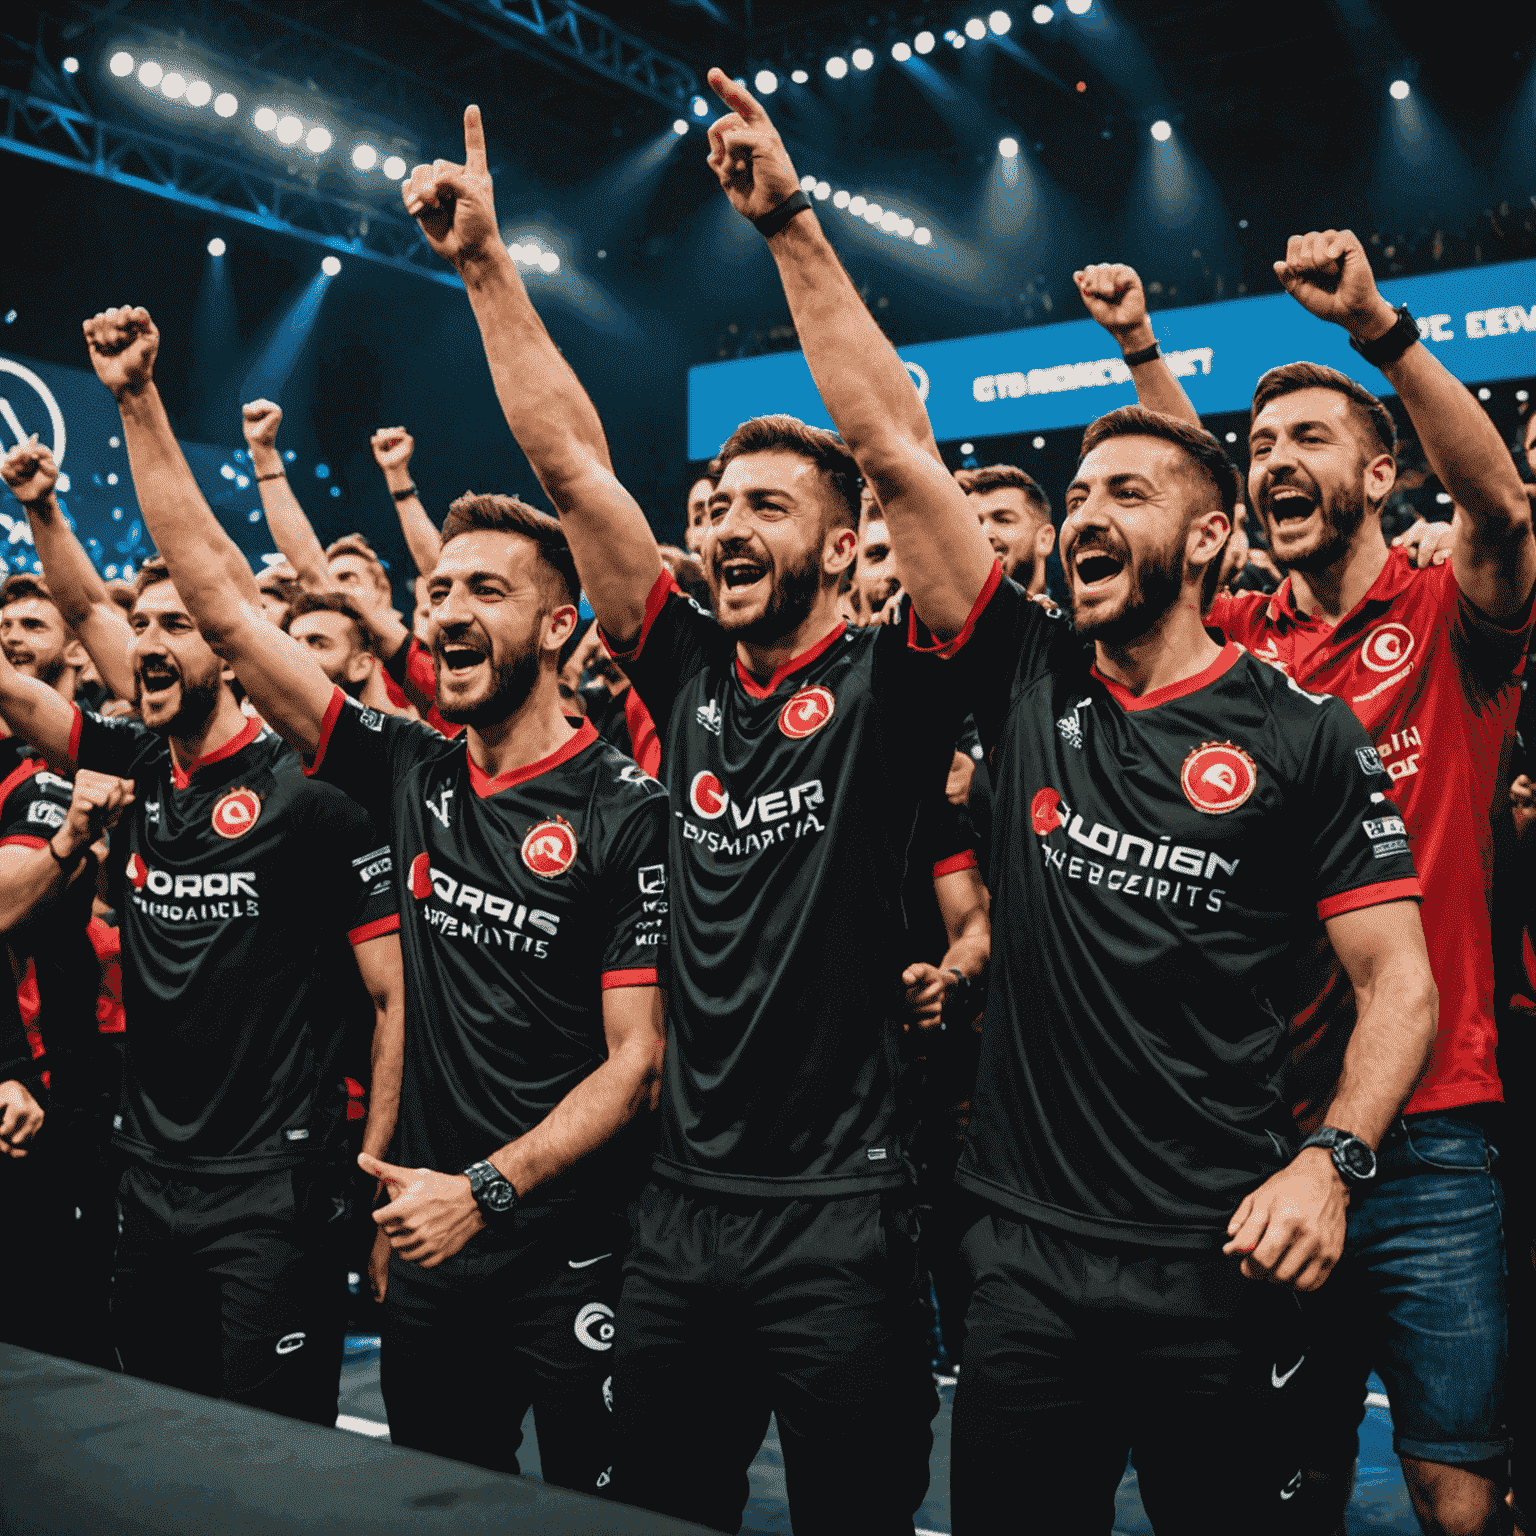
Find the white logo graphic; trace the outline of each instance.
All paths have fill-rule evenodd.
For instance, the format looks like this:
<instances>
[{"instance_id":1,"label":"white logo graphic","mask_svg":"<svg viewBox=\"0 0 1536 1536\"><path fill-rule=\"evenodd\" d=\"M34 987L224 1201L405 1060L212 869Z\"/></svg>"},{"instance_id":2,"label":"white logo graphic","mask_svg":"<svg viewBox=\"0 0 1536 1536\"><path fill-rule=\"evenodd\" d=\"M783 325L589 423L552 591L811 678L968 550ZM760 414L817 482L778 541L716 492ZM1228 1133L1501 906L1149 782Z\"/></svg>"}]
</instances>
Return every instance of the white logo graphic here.
<instances>
[{"instance_id":1,"label":"white logo graphic","mask_svg":"<svg viewBox=\"0 0 1536 1536\"><path fill-rule=\"evenodd\" d=\"M1072 707L1071 712L1057 721L1056 725L1064 740L1075 749L1081 750L1084 743L1081 715L1083 709L1091 707L1093 700L1089 698L1085 698Z\"/></svg>"},{"instance_id":2,"label":"white logo graphic","mask_svg":"<svg viewBox=\"0 0 1536 1536\"><path fill-rule=\"evenodd\" d=\"M1277 1389L1283 1388L1289 1380L1293 1377L1305 1360L1305 1354L1283 1375L1278 1372L1278 1365L1272 1365L1271 1379L1273 1387Z\"/></svg>"},{"instance_id":3,"label":"white logo graphic","mask_svg":"<svg viewBox=\"0 0 1536 1536\"><path fill-rule=\"evenodd\" d=\"M611 1466L601 1473L597 1481L595 1486L599 1488L607 1487L611 1479Z\"/></svg>"},{"instance_id":4,"label":"white logo graphic","mask_svg":"<svg viewBox=\"0 0 1536 1536\"><path fill-rule=\"evenodd\" d=\"M612 1321L614 1314L611 1308L601 1302L589 1302L581 1308L575 1320L574 1329L577 1338L585 1346L595 1351L606 1351L612 1348L615 1329Z\"/></svg>"},{"instance_id":5,"label":"white logo graphic","mask_svg":"<svg viewBox=\"0 0 1536 1536\"><path fill-rule=\"evenodd\" d=\"M1300 1491L1302 1484L1302 1472L1299 1468L1281 1490L1280 1497L1283 1501L1289 1501Z\"/></svg>"},{"instance_id":6,"label":"white logo graphic","mask_svg":"<svg viewBox=\"0 0 1536 1536\"><path fill-rule=\"evenodd\" d=\"M1394 836L1406 836L1405 824L1400 817L1389 816L1381 819L1369 819L1362 822L1362 827L1368 838L1373 840Z\"/></svg>"},{"instance_id":7,"label":"white logo graphic","mask_svg":"<svg viewBox=\"0 0 1536 1536\"><path fill-rule=\"evenodd\" d=\"M1385 771L1377 751L1374 747L1356 748L1356 755L1362 772L1367 775L1381 774Z\"/></svg>"},{"instance_id":8,"label":"white logo graphic","mask_svg":"<svg viewBox=\"0 0 1536 1536\"><path fill-rule=\"evenodd\" d=\"M1361 646L1361 659L1368 668L1379 673L1393 672L1408 658L1415 646L1414 636L1406 626L1397 622L1387 622L1375 627L1365 636Z\"/></svg>"},{"instance_id":9,"label":"white logo graphic","mask_svg":"<svg viewBox=\"0 0 1536 1536\"><path fill-rule=\"evenodd\" d=\"M925 402L928 396L930 387L929 376L922 366L914 362L903 359L904 366L913 380L920 400Z\"/></svg>"},{"instance_id":10,"label":"white logo graphic","mask_svg":"<svg viewBox=\"0 0 1536 1536\"><path fill-rule=\"evenodd\" d=\"M441 805L434 805L431 799L425 801L426 808L438 819L446 830L450 826L449 807L448 803L454 792L452 786L444 786L439 792L437 797L440 801Z\"/></svg>"},{"instance_id":11,"label":"white logo graphic","mask_svg":"<svg viewBox=\"0 0 1536 1536\"><path fill-rule=\"evenodd\" d=\"M721 735L723 724L723 712L717 700L712 698L704 705L699 707L696 712L696 719L699 724L717 737Z\"/></svg>"},{"instance_id":12,"label":"white logo graphic","mask_svg":"<svg viewBox=\"0 0 1536 1536\"><path fill-rule=\"evenodd\" d=\"M275 1352L280 1355L290 1354L303 1347L307 1335L303 1332L294 1332L284 1336L276 1343Z\"/></svg>"},{"instance_id":13,"label":"white logo graphic","mask_svg":"<svg viewBox=\"0 0 1536 1536\"><path fill-rule=\"evenodd\" d=\"M366 706L360 709L360 723L364 728L377 733L382 731L383 717L378 711Z\"/></svg>"},{"instance_id":14,"label":"white logo graphic","mask_svg":"<svg viewBox=\"0 0 1536 1536\"><path fill-rule=\"evenodd\" d=\"M612 1387L613 1379L611 1375L604 1380L602 1388L603 1397L606 1408L611 1412L613 1411L613 1392Z\"/></svg>"},{"instance_id":15,"label":"white logo graphic","mask_svg":"<svg viewBox=\"0 0 1536 1536\"><path fill-rule=\"evenodd\" d=\"M54 396L42 379L28 368L7 358L0 357L0 375L9 374L26 384L39 398L47 414L52 430L52 453L56 464L62 469L64 460L67 436L63 414ZM0 395L0 417L14 436L16 445L25 441L32 433L23 423L9 399ZM68 492L69 487L62 475L58 489ZM28 415L36 414L29 408Z\"/></svg>"},{"instance_id":16,"label":"white logo graphic","mask_svg":"<svg viewBox=\"0 0 1536 1536\"><path fill-rule=\"evenodd\" d=\"M638 871L638 889L643 894L656 894L666 890L666 870L663 864L640 867Z\"/></svg>"},{"instance_id":17,"label":"white logo graphic","mask_svg":"<svg viewBox=\"0 0 1536 1536\"><path fill-rule=\"evenodd\" d=\"M34 801L28 808L27 818L28 822L41 823L55 829L63 825L68 817L64 808L50 802L42 801Z\"/></svg>"},{"instance_id":18,"label":"white logo graphic","mask_svg":"<svg viewBox=\"0 0 1536 1536\"><path fill-rule=\"evenodd\" d=\"M583 1261L568 1261L568 1267L575 1269L584 1268L613 1256L611 1251Z\"/></svg>"},{"instance_id":19,"label":"white logo graphic","mask_svg":"<svg viewBox=\"0 0 1536 1536\"><path fill-rule=\"evenodd\" d=\"M620 772L618 776L620 782L633 783L643 783L650 782L650 776L636 764L631 763L626 765Z\"/></svg>"}]
</instances>

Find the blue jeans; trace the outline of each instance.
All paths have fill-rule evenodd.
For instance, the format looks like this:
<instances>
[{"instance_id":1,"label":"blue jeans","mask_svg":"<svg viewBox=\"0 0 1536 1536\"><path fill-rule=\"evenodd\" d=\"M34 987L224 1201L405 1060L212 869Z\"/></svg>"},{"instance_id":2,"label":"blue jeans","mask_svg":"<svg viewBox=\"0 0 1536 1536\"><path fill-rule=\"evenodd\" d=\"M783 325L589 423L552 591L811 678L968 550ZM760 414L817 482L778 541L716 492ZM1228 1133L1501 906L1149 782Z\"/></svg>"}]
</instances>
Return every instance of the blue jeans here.
<instances>
[{"instance_id":1,"label":"blue jeans","mask_svg":"<svg viewBox=\"0 0 1536 1536\"><path fill-rule=\"evenodd\" d=\"M1399 1118L1382 1141L1373 1188L1352 1197L1344 1259L1320 1290L1304 1298L1311 1334L1307 1373L1316 1396L1310 1464L1320 1471L1354 1460L1368 1374L1375 1368L1388 1389L1397 1455L1452 1465L1471 1465L1504 1456L1510 1447L1504 1404L1507 1343L1506 1279L1502 1192L1492 1170L1495 1153L1476 1117L1446 1111Z\"/></svg>"}]
</instances>

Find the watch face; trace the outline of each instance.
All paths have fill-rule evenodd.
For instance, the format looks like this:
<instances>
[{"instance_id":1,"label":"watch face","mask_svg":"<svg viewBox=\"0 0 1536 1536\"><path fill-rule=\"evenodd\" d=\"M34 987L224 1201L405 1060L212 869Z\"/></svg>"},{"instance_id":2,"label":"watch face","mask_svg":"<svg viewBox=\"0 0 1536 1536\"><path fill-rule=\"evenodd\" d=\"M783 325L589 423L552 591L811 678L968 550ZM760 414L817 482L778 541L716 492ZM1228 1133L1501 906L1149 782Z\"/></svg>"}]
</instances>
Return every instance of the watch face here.
<instances>
[{"instance_id":1,"label":"watch face","mask_svg":"<svg viewBox=\"0 0 1536 1536\"><path fill-rule=\"evenodd\" d=\"M499 1212L508 1210L515 1204L516 1194L511 1185L504 1180L498 1179L485 1191L485 1203L492 1209Z\"/></svg>"},{"instance_id":2,"label":"watch face","mask_svg":"<svg viewBox=\"0 0 1536 1536\"><path fill-rule=\"evenodd\" d=\"M1350 1138L1343 1141L1336 1150L1351 1175L1358 1179L1368 1179L1374 1176L1376 1169L1376 1158L1368 1146L1357 1138Z\"/></svg>"}]
</instances>

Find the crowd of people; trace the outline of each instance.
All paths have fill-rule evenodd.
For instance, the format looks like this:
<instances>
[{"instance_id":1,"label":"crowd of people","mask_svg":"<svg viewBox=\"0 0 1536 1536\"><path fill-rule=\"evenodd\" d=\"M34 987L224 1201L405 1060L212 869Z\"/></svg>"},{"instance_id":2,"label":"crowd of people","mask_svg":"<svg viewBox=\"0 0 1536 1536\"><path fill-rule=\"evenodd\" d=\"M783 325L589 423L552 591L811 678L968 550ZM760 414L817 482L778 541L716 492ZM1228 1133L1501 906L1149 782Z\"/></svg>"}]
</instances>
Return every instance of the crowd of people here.
<instances>
[{"instance_id":1,"label":"crowd of people","mask_svg":"<svg viewBox=\"0 0 1536 1536\"><path fill-rule=\"evenodd\" d=\"M1336 370L1296 361L1256 381L1245 480L1161 360L1137 274L1108 263L1075 274L1083 303L1125 355L1139 399L1090 425L1072 484L1050 490L1008 464L949 473L905 368L845 275L763 107L719 71L709 167L764 238L835 435L783 415L744 421L688 492L685 548L662 547L614 468L596 408L546 332L500 239L478 108L465 113L465 162L416 167L402 190L429 243L461 273L505 418L559 517L497 491L460 496L439 528L410 481L411 435L384 428L372 444L419 575L409 621L363 534L322 547L284 474L277 403L247 404L242 427L280 563L256 577L197 489L155 388L159 332L144 308L105 310L83 325L92 366L118 403L138 503L158 551L127 588L102 581L58 506L52 454L34 438L0 464L30 520L44 572L0 587L0 912L18 986L0 1009L0 1186L12 1218L0 1337L325 1425L335 1421L350 1270L364 1276L382 1335L381 1383L394 1442L513 1473L531 1405L545 1480L735 1532L770 1415L776 1416L795 1531L910 1532L927 1490L938 1369L953 1372L952 1529L1108 1531L1128 1455L1158 1532L1342 1531L1371 1371L1385 1381L1405 1482L1426 1533L1514 1530L1531 1432L1522 1372L1533 1308L1528 1148L1502 1101L1520 1092L1536 983L1525 873L1536 799L1517 731L1536 580L1530 419L1517 454L1376 288L1366 247L1346 231L1295 236L1274 269L1283 288L1385 375L1456 515L1387 544L1379 516L1397 475L1394 419L1372 394Z\"/></svg>"}]
</instances>

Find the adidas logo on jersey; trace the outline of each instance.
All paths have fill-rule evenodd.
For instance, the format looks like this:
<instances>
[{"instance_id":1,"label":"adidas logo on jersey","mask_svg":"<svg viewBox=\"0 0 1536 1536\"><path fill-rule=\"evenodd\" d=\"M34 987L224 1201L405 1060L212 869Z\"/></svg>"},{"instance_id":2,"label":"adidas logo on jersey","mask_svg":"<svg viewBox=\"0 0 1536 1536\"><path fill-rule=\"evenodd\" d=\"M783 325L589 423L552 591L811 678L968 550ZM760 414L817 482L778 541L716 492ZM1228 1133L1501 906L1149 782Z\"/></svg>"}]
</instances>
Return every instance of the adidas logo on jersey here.
<instances>
[{"instance_id":1,"label":"adidas logo on jersey","mask_svg":"<svg viewBox=\"0 0 1536 1536\"><path fill-rule=\"evenodd\" d=\"M706 704L699 707L696 712L696 719L699 725L717 737L721 735L723 724L723 712L717 699L710 699Z\"/></svg>"}]
</instances>

